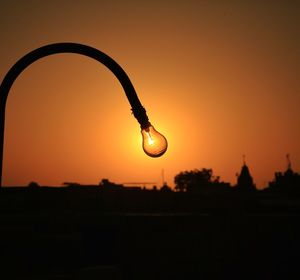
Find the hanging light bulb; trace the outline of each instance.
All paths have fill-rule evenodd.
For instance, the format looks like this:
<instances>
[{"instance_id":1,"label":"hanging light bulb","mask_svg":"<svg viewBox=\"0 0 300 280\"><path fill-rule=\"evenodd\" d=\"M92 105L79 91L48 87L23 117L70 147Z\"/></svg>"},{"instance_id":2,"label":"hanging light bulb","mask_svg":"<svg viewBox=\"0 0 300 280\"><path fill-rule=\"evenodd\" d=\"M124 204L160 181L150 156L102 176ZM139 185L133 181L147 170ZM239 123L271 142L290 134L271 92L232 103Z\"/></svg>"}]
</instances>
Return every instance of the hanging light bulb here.
<instances>
[{"instance_id":1,"label":"hanging light bulb","mask_svg":"<svg viewBox=\"0 0 300 280\"><path fill-rule=\"evenodd\" d=\"M144 152L149 156L152 157L159 157L163 155L166 152L168 145L166 138L161 134L157 131L155 129L150 123L147 128L143 128L141 132L142 134L143 141L142 143Z\"/></svg>"}]
</instances>

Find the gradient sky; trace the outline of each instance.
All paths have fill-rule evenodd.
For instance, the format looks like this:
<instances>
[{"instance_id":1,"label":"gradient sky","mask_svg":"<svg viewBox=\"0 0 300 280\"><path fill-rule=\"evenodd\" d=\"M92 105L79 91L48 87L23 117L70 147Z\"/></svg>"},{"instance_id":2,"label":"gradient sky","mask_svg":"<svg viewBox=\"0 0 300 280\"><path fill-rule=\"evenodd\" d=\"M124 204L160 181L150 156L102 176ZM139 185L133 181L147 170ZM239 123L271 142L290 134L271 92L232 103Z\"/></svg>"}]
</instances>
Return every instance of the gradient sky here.
<instances>
[{"instance_id":1,"label":"gradient sky","mask_svg":"<svg viewBox=\"0 0 300 280\"><path fill-rule=\"evenodd\" d=\"M197 168L210 168L225 181L235 183L242 164L242 155L246 154L246 161L259 189L273 179L275 171L284 171L286 167L285 154L290 153L293 170L300 172L300 88L299 84L300 46L299 32L300 1L174 1L145 0L141 1L93 1L89 0L75 1L29 1L2 0L0 12L0 76L1 80L12 65L27 52L46 44L58 42L75 42L90 45L108 54L122 66L129 76L154 126L166 136L169 142L169 151L160 159L149 158L143 153L139 125L131 114L129 104L119 83L110 71L96 61L76 54L60 54L39 60L24 71L14 84L9 96L7 106L3 176L3 185L27 185L31 180L43 185L58 185L66 181L97 184L104 177L118 183L148 181L161 185L161 170L164 169L166 182L172 186L174 176L181 171Z\"/></svg>"}]
</instances>

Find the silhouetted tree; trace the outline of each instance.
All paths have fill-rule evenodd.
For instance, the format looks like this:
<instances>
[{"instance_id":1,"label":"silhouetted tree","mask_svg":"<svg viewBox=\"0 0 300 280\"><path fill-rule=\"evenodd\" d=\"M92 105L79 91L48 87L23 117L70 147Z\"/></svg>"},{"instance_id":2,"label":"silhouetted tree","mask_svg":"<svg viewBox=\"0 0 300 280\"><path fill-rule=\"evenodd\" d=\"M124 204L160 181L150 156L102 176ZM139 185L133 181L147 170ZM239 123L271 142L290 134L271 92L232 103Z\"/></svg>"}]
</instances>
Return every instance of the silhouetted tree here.
<instances>
[{"instance_id":1,"label":"silhouetted tree","mask_svg":"<svg viewBox=\"0 0 300 280\"><path fill-rule=\"evenodd\" d=\"M30 188L37 188L41 186L36 182L33 181L29 183L28 186Z\"/></svg>"},{"instance_id":2,"label":"silhouetted tree","mask_svg":"<svg viewBox=\"0 0 300 280\"><path fill-rule=\"evenodd\" d=\"M164 183L162 187L161 186L160 191L165 192L172 192L172 191L171 187L166 184L168 183Z\"/></svg>"},{"instance_id":3,"label":"silhouetted tree","mask_svg":"<svg viewBox=\"0 0 300 280\"><path fill-rule=\"evenodd\" d=\"M175 186L175 190L180 191L194 192L199 190L204 189L212 185L220 183L219 182L219 178L218 176L216 177L212 175L213 173L212 169L208 169L204 168L202 170L196 169L191 171L187 171L181 172L175 176L174 180Z\"/></svg>"}]
</instances>

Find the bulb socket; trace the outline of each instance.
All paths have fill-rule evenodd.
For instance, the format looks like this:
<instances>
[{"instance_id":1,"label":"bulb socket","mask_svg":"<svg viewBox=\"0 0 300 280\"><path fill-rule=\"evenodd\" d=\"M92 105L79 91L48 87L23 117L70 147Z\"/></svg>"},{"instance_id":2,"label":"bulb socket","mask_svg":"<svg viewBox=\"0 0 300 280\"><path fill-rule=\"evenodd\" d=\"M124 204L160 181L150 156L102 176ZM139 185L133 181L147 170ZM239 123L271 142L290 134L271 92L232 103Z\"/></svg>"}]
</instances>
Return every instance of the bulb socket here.
<instances>
[{"instance_id":1,"label":"bulb socket","mask_svg":"<svg viewBox=\"0 0 300 280\"><path fill-rule=\"evenodd\" d=\"M141 106L139 106L131 109L134 116L137 120L139 123L141 127L141 129L145 129L147 128L152 124L150 124L148 116L147 116L145 108Z\"/></svg>"}]
</instances>

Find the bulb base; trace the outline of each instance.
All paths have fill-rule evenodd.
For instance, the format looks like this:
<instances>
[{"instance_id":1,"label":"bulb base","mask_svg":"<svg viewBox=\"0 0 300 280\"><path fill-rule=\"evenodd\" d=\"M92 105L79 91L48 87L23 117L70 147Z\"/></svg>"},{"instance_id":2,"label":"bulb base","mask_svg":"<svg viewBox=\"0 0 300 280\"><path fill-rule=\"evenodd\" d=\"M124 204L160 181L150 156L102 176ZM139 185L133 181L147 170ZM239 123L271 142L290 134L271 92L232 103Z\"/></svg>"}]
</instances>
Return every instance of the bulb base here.
<instances>
[{"instance_id":1,"label":"bulb base","mask_svg":"<svg viewBox=\"0 0 300 280\"><path fill-rule=\"evenodd\" d=\"M148 116L147 116L145 108L141 106L139 106L131 109L134 116L137 120L139 123L141 127L141 129L145 129L151 126Z\"/></svg>"}]
</instances>

